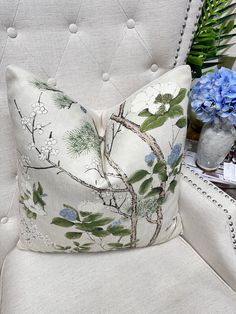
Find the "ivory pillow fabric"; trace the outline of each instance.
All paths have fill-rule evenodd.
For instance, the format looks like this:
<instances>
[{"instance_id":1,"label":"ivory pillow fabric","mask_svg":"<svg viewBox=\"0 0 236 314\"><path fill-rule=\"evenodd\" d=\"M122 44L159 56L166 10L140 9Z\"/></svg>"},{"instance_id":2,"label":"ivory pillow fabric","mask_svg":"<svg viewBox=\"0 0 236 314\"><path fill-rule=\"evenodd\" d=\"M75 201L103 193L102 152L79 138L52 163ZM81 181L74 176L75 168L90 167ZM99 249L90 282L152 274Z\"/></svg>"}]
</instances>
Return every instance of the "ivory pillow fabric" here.
<instances>
[{"instance_id":1,"label":"ivory pillow fabric","mask_svg":"<svg viewBox=\"0 0 236 314\"><path fill-rule=\"evenodd\" d=\"M111 105L109 110L92 111L86 105L72 99L60 90L47 84L26 71L14 66L9 66L7 70L7 79L9 106L16 140L18 159L18 177L20 193L19 205L20 217L20 233L19 248L45 252L95 252L148 246L164 242L178 235L182 230L181 222L178 212L179 176L186 132L186 115L188 100L187 94L191 84L191 73L188 66L181 66L170 71L139 90L118 106Z\"/></svg>"}]
</instances>

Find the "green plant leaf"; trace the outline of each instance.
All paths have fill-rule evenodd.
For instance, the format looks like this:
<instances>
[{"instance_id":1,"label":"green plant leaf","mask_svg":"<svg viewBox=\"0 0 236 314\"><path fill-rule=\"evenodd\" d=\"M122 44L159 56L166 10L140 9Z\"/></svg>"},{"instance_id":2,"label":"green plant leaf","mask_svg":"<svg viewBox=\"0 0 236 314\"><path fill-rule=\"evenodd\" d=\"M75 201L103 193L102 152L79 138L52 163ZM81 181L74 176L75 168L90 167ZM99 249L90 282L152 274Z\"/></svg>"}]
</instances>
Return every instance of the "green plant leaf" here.
<instances>
[{"instance_id":1,"label":"green plant leaf","mask_svg":"<svg viewBox=\"0 0 236 314\"><path fill-rule=\"evenodd\" d=\"M65 219L64 219L60 217L55 217L54 219L53 217L51 224L52 224L63 227L70 227L74 225L74 223Z\"/></svg>"},{"instance_id":2,"label":"green plant leaf","mask_svg":"<svg viewBox=\"0 0 236 314\"><path fill-rule=\"evenodd\" d=\"M185 88L181 88L177 96L170 101L170 105L173 106L180 104L184 99L186 95L187 90Z\"/></svg>"},{"instance_id":3,"label":"green plant leaf","mask_svg":"<svg viewBox=\"0 0 236 314\"><path fill-rule=\"evenodd\" d=\"M177 181L176 180L172 180L169 185L168 191L169 189L173 194L175 189L175 188L177 184Z\"/></svg>"},{"instance_id":4,"label":"green plant leaf","mask_svg":"<svg viewBox=\"0 0 236 314\"><path fill-rule=\"evenodd\" d=\"M82 235L82 233L80 232L67 232L66 234L65 232L65 237L69 239L79 239Z\"/></svg>"},{"instance_id":5,"label":"green plant leaf","mask_svg":"<svg viewBox=\"0 0 236 314\"><path fill-rule=\"evenodd\" d=\"M187 124L187 119L184 117L180 118L176 123L176 126L180 128L182 128L186 126Z\"/></svg>"},{"instance_id":6,"label":"green plant leaf","mask_svg":"<svg viewBox=\"0 0 236 314\"><path fill-rule=\"evenodd\" d=\"M140 128L141 132L146 132L150 130L154 129L161 126L165 123L168 118L166 115L162 115L160 116L152 116L148 118L141 124Z\"/></svg>"},{"instance_id":7,"label":"green plant leaf","mask_svg":"<svg viewBox=\"0 0 236 314\"><path fill-rule=\"evenodd\" d=\"M128 182L132 184L133 183L135 183L141 180L146 176L150 173L149 172L145 170L139 170L137 171L133 174L133 175L129 177Z\"/></svg>"},{"instance_id":8,"label":"green plant leaf","mask_svg":"<svg viewBox=\"0 0 236 314\"><path fill-rule=\"evenodd\" d=\"M153 178L151 177L142 182L142 184L140 186L139 190L139 194L143 195L144 194L147 192L150 187L153 180Z\"/></svg>"},{"instance_id":9,"label":"green plant leaf","mask_svg":"<svg viewBox=\"0 0 236 314\"><path fill-rule=\"evenodd\" d=\"M165 170L166 166L166 162L164 160L162 161L158 161L155 165L153 169L153 173L156 173L154 174L161 172L163 172Z\"/></svg>"},{"instance_id":10,"label":"green plant leaf","mask_svg":"<svg viewBox=\"0 0 236 314\"><path fill-rule=\"evenodd\" d=\"M172 118L180 116L184 114L183 109L182 107L178 105L175 105L171 107L167 113L168 116Z\"/></svg>"},{"instance_id":11,"label":"green plant leaf","mask_svg":"<svg viewBox=\"0 0 236 314\"><path fill-rule=\"evenodd\" d=\"M161 187L154 187L156 188L152 188L150 192L144 197L145 199L148 198L156 196L160 194L163 190Z\"/></svg>"}]
</instances>

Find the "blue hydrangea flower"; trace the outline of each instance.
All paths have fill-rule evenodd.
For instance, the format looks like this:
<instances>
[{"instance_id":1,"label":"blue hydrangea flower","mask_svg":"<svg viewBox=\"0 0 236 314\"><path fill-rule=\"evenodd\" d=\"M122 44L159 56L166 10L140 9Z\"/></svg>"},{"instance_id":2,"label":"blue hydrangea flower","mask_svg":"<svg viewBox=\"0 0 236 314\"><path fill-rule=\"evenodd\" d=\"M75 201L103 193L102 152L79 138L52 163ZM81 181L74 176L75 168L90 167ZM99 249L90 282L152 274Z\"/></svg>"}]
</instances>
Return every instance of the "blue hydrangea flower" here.
<instances>
[{"instance_id":1,"label":"blue hydrangea flower","mask_svg":"<svg viewBox=\"0 0 236 314\"><path fill-rule=\"evenodd\" d=\"M182 148L182 144L175 144L172 149L170 154L167 159L167 164L171 165L179 158Z\"/></svg>"},{"instance_id":2,"label":"blue hydrangea flower","mask_svg":"<svg viewBox=\"0 0 236 314\"><path fill-rule=\"evenodd\" d=\"M152 152L148 154L145 156L145 162L146 162L148 166L152 166L156 157L154 153Z\"/></svg>"},{"instance_id":3,"label":"blue hydrangea flower","mask_svg":"<svg viewBox=\"0 0 236 314\"><path fill-rule=\"evenodd\" d=\"M71 221L75 221L77 218L77 212L74 210L70 208L63 208L60 212L59 214L64 218Z\"/></svg>"},{"instance_id":4,"label":"blue hydrangea flower","mask_svg":"<svg viewBox=\"0 0 236 314\"><path fill-rule=\"evenodd\" d=\"M202 78L197 79L191 91L190 95L191 105L193 110L196 114L198 118L204 122L207 122L219 119L225 119L234 125L236 124L236 72L223 67L213 72L209 72L201 77Z\"/></svg>"},{"instance_id":5,"label":"blue hydrangea flower","mask_svg":"<svg viewBox=\"0 0 236 314\"><path fill-rule=\"evenodd\" d=\"M121 222L118 220L114 221L108 226L112 227L116 227L121 225Z\"/></svg>"}]
</instances>

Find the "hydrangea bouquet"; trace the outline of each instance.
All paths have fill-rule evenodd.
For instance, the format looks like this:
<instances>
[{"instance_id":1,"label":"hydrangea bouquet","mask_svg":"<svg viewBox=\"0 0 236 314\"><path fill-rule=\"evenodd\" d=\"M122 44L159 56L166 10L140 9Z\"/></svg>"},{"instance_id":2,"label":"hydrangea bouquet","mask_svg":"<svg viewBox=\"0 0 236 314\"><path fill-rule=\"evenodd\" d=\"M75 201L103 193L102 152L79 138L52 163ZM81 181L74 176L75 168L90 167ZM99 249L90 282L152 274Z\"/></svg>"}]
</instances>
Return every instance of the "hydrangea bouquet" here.
<instances>
[{"instance_id":1,"label":"hydrangea bouquet","mask_svg":"<svg viewBox=\"0 0 236 314\"><path fill-rule=\"evenodd\" d=\"M198 145L197 159L196 161L199 167L209 171L215 170L224 159L234 142L235 138L236 112L236 72L222 67L213 72L209 72L198 79L196 81L190 93L190 98L192 110L196 113L197 118L204 122L206 122L202 129Z\"/></svg>"},{"instance_id":2,"label":"hydrangea bouquet","mask_svg":"<svg viewBox=\"0 0 236 314\"><path fill-rule=\"evenodd\" d=\"M213 72L209 72L201 77L202 78L197 79L191 91L190 96L192 110L196 113L197 118L204 122L208 122L223 118L225 120L229 121L232 125L236 125L236 72L223 67Z\"/></svg>"}]
</instances>

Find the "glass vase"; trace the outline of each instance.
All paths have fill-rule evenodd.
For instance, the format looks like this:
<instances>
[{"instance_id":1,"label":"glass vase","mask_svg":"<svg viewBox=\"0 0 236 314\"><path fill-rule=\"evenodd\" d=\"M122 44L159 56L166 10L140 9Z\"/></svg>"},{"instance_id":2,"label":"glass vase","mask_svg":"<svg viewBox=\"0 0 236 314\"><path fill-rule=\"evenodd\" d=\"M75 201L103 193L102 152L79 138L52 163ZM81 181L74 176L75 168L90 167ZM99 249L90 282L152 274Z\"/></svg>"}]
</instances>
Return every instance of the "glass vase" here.
<instances>
[{"instance_id":1,"label":"glass vase","mask_svg":"<svg viewBox=\"0 0 236 314\"><path fill-rule=\"evenodd\" d=\"M235 127L226 120L221 119L217 119L216 121L206 123L203 127L201 132L199 141L198 145L197 156L196 162L199 167L207 171L213 171L217 169L220 164L224 159L230 150L236 138L236 134Z\"/></svg>"}]
</instances>

